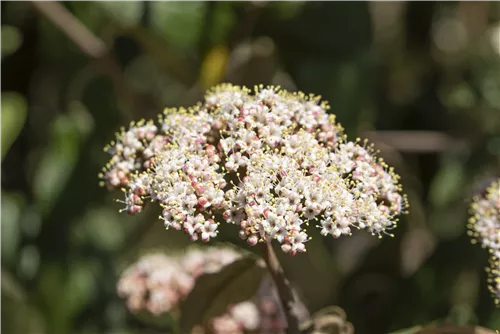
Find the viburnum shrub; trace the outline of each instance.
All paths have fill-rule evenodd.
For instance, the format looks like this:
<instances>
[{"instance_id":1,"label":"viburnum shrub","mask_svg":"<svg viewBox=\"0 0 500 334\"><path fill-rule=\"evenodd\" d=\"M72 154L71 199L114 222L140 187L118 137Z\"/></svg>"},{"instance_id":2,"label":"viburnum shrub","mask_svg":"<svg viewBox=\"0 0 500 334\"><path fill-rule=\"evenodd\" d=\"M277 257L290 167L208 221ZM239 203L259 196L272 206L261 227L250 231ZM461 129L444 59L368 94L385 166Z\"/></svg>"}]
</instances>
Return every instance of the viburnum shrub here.
<instances>
[{"instance_id":1,"label":"viburnum shrub","mask_svg":"<svg viewBox=\"0 0 500 334\"><path fill-rule=\"evenodd\" d=\"M471 214L469 221L469 234L472 238L473 243L481 243L482 247L488 249L490 253L490 267L487 268L488 276L489 289L493 296L497 306L500 305L500 178L490 184L483 193L474 197L470 208Z\"/></svg>"},{"instance_id":2,"label":"viburnum shrub","mask_svg":"<svg viewBox=\"0 0 500 334\"><path fill-rule=\"evenodd\" d=\"M167 229L183 230L193 241L200 239L206 242L217 236L220 223L239 224L239 236L252 246L260 242L278 241L283 251L292 255L306 251L306 242L310 239L304 226L312 224L318 228L320 234L337 238L343 235L350 235L353 229L364 229L376 236L390 235L401 214L406 212L407 201L399 183L399 177L381 158L377 158L373 146L362 140L348 141L326 102L315 96L288 92L277 87L256 87L253 93L247 88L225 83L208 91L202 102L190 108L166 109L157 121L140 121L116 134L116 139L105 150L112 156L101 174L102 182L109 190L122 189L124 193L123 210L132 215L140 213L148 202L158 203L162 209L161 219Z\"/></svg>"}]
</instances>

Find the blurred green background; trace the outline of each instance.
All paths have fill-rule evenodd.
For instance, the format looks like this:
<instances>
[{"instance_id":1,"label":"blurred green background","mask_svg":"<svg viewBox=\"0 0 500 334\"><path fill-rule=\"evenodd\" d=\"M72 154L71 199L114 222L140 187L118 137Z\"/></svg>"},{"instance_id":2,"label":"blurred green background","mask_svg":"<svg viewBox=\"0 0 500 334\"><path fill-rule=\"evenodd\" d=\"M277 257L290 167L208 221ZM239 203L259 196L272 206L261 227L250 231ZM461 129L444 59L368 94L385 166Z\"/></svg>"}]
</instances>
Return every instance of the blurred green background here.
<instances>
[{"instance_id":1,"label":"blurred green background","mask_svg":"<svg viewBox=\"0 0 500 334\"><path fill-rule=\"evenodd\" d=\"M284 266L312 312L331 304L343 307L358 333L379 334L436 321L483 326L500 330L500 315L488 293L486 279L487 252L469 242L466 232L468 199L492 177L500 177L500 2L67 2L36 4L2 1L1 6L1 63L2 67L1 122L2 188L1 207L2 331L15 334L114 333L146 333L145 326L130 316L115 292L115 284L124 265L150 249L175 250L188 244L183 233L163 232L163 225L149 212L133 217L117 213L120 206L112 200L118 196L98 187L97 174L108 158L102 149L120 127L133 120L154 118L166 107L191 105L200 100L205 89L223 80L243 85L278 84L288 89L323 95L350 136L368 137L379 147L382 155L400 174L410 202L410 215L403 219L393 238L380 240L363 233L337 240L315 237L308 246L309 251L294 258L283 257Z\"/></svg>"}]
</instances>

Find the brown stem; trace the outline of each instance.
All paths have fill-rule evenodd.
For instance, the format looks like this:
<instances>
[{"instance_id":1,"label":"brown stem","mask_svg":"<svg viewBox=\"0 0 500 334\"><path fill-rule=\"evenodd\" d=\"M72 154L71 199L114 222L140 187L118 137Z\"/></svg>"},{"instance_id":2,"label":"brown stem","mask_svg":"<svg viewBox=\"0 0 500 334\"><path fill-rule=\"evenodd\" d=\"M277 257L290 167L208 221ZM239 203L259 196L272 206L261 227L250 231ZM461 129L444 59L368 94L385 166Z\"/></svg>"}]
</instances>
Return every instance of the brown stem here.
<instances>
[{"instance_id":1,"label":"brown stem","mask_svg":"<svg viewBox=\"0 0 500 334\"><path fill-rule=\"evenodd\" d=\"M301 332L299 328L299 310L303 307L302 303L293 292L290 282L286 277L282 267L270 243L263 243L259 245L261 249L261 254L266 263L269 272L276 286L281 303L287 320L287 334L297 334Z\"/></svg>"}]
</instances>

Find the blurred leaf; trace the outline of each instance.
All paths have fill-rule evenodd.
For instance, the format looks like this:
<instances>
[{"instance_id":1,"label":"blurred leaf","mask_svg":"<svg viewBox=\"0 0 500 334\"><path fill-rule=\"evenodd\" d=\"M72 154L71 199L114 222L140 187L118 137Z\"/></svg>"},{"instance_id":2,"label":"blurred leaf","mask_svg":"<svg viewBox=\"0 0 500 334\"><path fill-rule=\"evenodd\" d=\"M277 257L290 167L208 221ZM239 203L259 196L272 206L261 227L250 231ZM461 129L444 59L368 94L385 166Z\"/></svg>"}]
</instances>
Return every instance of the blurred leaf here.
<instances>
[{"instance_id":1,"label":"blurred leaf","mask_svg":"<svg viewBox=\"0 0 500 334\"><path fill-rule=\"evenodd\" d=\"M40 209L43 214L47 213L63 188L77 161L81 145L84 140L88 135L93 127L93 121L90 115L82 104L74 102L70 106L71 110L66 114L62 114L57 117L53 123L51 131L51 135L49 146L40 163L35 173L34 179L33 190Z\"/></svg>"},{"instance_id":2,"label":"blurred leaf","mask_svg":"<svg viewBox=\"0 0 500 334\"><path fill-rule=\"evenodd\" d=\"M21 94L14 92L2 92L1 101L1 150L2 160L22 129L25 122L28 108L26 100Z\"/></svg>"},{"instance_id":3,"label":"blurred leaf","mask_svg":"<svg viewBox=\"0 0 500 334\"><path fill-rule=\"evenodd\" d=\"M219 45L224 42L227 38L229 33L233 27L237 20L237 18L235 14L231 3L227 2L218 2L214 9L211 29L209 35L211 45Z\"/></svg>"},{"instance_id":4,"label":"blurred leaf","mask_svg":"<svg viewBox=\"0 0 500 334\"><path fill-rule=\"evenodd\" d=\"M147 3L140 1L114 2L106 1L97 2L105 11L110 16L124 28L133 28L140 25L143 12L148 5L149 7L149 20L151 28L155 35L160 36L167 42L179 48L184 48L193 47L198 40L202 28L206 7L206 3L199 1L186 1L150 2Z\"/></svg>"},{"instance_id":5,"label":"blurred leaf","mask_svg":"<svg viewBox=\"0 0 500 334\"><path fill-rule=\"evenodd\" d=\"M464 308L473 313L472 307L476 306L479 299L480 293L480 274L476 270L466 269L461 270L461 271L453 284L453 288L451 296L451 303L460 311ZM458 325L471 324L474 324L470 322L462 323L454 322Z\"/></svg>"},{"instance_id":6,"label":"blurred leaf","mask_svg":"<svg viewBox=\"0 0 500 334\"><path fill-rule=\"evenodd\" d=\"M122 223L119 212L115 210L102 208L102 209L90 211L87 222L87 227L90 239L97 248L104 250L112 251L121 246L124 239L124 230L122 227Z\"/></svg>"},{"instance_id":7,"label":"blurred leaf","mask_svg":"<svg viewBox=\"0 0 500 334\"><path fill-rule=\"evenodd\" d=\"M466 226L467 216L466 218L467 209L467 205L462 206L454 209L448 208L444 209L436 210L430 213L429 222L429 227L433 232L437 236L442 239L451 239L456 238L463 234Z\"/></svg>"},{"instance_id":8,"label":"blurred leaf","mask_svg":"<svg viewBox=\"0 0 500 334\"><path fill-rule=\"evenodd\" d=\"M4 334L41 334L45 333L42 320L40 316L36 310L28 304L10 299L0 293L0 320L0 333Z\"/></svg>"},{"instance_id":9,"label":"blurred leaf","mask_svg":"<svg viewBox=\"0 0 500 334\"><path fill-rule=\"evenodd\" d=\"M413 327L400 330L389 333L390 334L413 334L418 333L419 330L423 328L421 325L418 325Z\"/></svg>"},{"instance_id":10,"label":"blurred leaf","mask_svg":"<svg viewBox=\"0 0 500 334\"><path fill-rule=\"evenodd\" d=\"M149 312L143 310L133 315L139 320L139 321L147 326L151 326L157 329L163 329L167 332L172 333L179 333L178 324L174 317L173 312L159 315L154 315Z\"/></svg>"},{"instance_id":11,"label":"blurred leaf","mask_svg":"<svg viewBox=\"0 0 500 334\"><path fill-rule=\"evenodd\" d=\"M95 295L97 286L97 282L94 276L95 267L90 263L80 261L72 266L70 269L69 276L65 285L65 293L61 296L63 299L63 303L66 308L66 315L69 317L73 317L83 310L83 309Z\"/></svg>"},{"instance_id":12,"label":"blurred leaf","mask_svg":"<svg viewBox=\"0 0 500 334\"><path fill-rule=\"evenodd\" d=\"M278 18L283 19L290 19L294 17L299 14L302 9L307 2L305 1L279 1L270 3L271 7L277 14Z\"/></svg>"},{"instance_id":13,"label":"blurred leaf","mask_svg":"<svg viewBox=\"0 0 500 334\"><path fill-rule=\"evenodd\" d=\"M424 262L433 252L436 246L436 239L429 229L425 227L410 228L405 234L401 242L401 264L403 275L406 277L410 276L416 272Z\"/></svg>"},{"instance_id":14,"label":"blurred leaf","mask_svg":"<svg viewBox=\"0 0 500 334\"><path fill-rule=\"evenodd\" d=\"M209 51L205 57L202 63L200 77L200 81L203 89L208 89L217 84L220 83L223 78L226 66L229 56L229 50L224 46L216 46Z\"/></svg>"},{"instance_id":15,"label":"blurred leaf","mask_svg":"<svg viewBox=\"0 0 500 334\"><path fill-rule=\"evenodd\" d=\"M23 233L25 237L30 238L34 238L38 236L41 230L42 222L39 214L34 205L29 205L31 206L26 207L20 220L20 226Z\"/></svg>"},{"instance_id":16,"label":"blurred leaf","mask_svg":"<svg viewBox=\"0 0 500 334\"><path fill-rule=\"evenodd\" d=\"M137 57L129 63L125 70L125 76L135 90L144 94L152 97L153 102L150 109L154 109L155 114L162 108L167 105L177 105L179 102L179 97L185 94L186 87L180 83L177 79L168 73L168 71L162 70L161 63L160 64L149 55L145 55ZM167 59L162 59L162 62L167 61ZM164 92L170 92L167 94Z\"/></svg>"},{"instance_id":17,"label":"blurred leaf","mask_svg":"<svg viewBox=\"0 0 500 334\"><path fill-rule=\"evenodd\" d=\"M101 30L104 25L109 23L108 17L112 11L110 7L110 2L104 3L105 2L87 1L75 1L73 2L67 2L66 5L70 8L72 12L83 25L92 32L98 35L101 33ZM96 3L100 3L100 5L109 8L104 10L96 10ZM130 2L121 2L127 7ZM117 18L119 21L120 17ZM111 3L111 8L113 5Z\"/></svg>"},{"instance_id":18,"label":"blurred leaf","mask_svg":"<svg viewBox=\"0 0 500 334\"><path fill-rule=\"evenodd\" d=\"M442 168L438 171L431 184L429 192L429 201L437 208L441 208L455 200L461 195L465 180L465 166L461 161L454 160L450 161L447 161Z\"/></svg>"},{"instance_id":19,"label":"blurred leaf","mask_svg":"<svg viewBox=\"0 0 500 334\"><path fill-rule=\"evenodd\" d=\"M1 315L2 321L1 328L3 332L14 334L43 334L45 331L42 318L36 308L31 305L26 297L26 293L21 285L16 280L12 274L2 268L2 278L1 282L2 288L1 303L2 301Z\"/></svg>"},{"instance_id":20,"label":"blurred leaf","mask_svg":"<svg viewBox=\"0 0 500 334\"><path fill-rule=\"evenodd\" d=\"M493 311L489 319L488 318L487 326L490 328L500 328L500 309L497 308L497 309Z\"/></svg>"},{"instance_id":21,"label":"blurred leaf","mask_svg":"<svg viewBox=\"0 0 500 334\"><path fill-rule=\"evenodd\" d=\"M125 235L125 229L123 225L122 217L118 211L112 208L102 207L103 208L90 209L82 219L78 223L74 225L72 232L72 243L77 244L84 245L88 242L100 250L107 251L115 251L122 245Z\"/></svg>"},{"instance_id":22,"label":"blurred leaf","mask_svg":"<svg viewBox=\"0 0 500 334\"><path fill-rule=\"evenodd\" d=\"M24 301L26 297L25 292L23 288L12 274L5 269L3 267L1 270L1 285L2 297L6 297L12 300L17 302Z\"/></svg>"},{"instance_id":23,"label":"blurred leaf","mask_svg":"<svg viewBox=\"0 0 500 334\"><path fill-rule=\"evenodd\" d=\"M40 256L38 250L35 246L31 245L27 245L22 248L20 253L19 266L19 271L23 278L28 279L33 279L38 270L40 263Z\"/></svg>"},{"instance_id":24,"label":"blurred leaf","mask_svg":"<svg viewBox=\"0 0 500 334\"><path fill-rule=\"evenodd\" d=\"M1 25L1 55L2 59L7 56L15 52L19 48L22 43L22 35L20 31L16 27L8 25Z\"/></svg>"},{"instance_id":25,"label":"blurred leaf","mask_svg":"<svg viewBox=\"0 0 500 334\"><path fill-rule=\"evenodd\" d=\"M217 273L200 276L197 280L194 288L183 303L181 307L181 316L180 323L181 333L189 333L195 325L203 324L206 321L218 315L225 313L229 305L234 304L250 299L258 289L266 271L259 261L252 257L247 257L242 259L238 260L227 266Z\"/></svg>"},{"instance_id":26,"label":"blurred leaf","mask_svg":"<svg viewBox=\"0 0 500 334\"><path fill-rule=\"evenodd\" d=\"M447 321L452 324L459 326L471 325L477 323L477 318L474 313L474 309L470 305L463 303L454 305L450 311L449 315L447 317Z\"/></svg>"},{"instance_id":27,"label":"blurred leaf","mask_svg":"<svg viewBox=\"0 0 500 334\"><path fill-rule=\"evenodd\" d=\"M77 315L89 302L95 295L97 284L93 272L95 270L94 266L90 263L80 261L70 266L68 273L59 266L55 264L49 265L45 264L41 272L38 291L40 292L43 302L48 306L44 309L48 321L47 325L50 330L49 332L55 334L64 334L69 332L72 322Z\"/></svg>"},{"instance_id":28,"label":"blurred leaf","mask_svg":"<svg viewBox=\"0 0 500 334\"><path fill-rule=\"evenodd\" d=\"M169 42L180 48L193 47L198 40L203 26L203 22L206 10L206 3L201 1L158 1L148 3L151 7L150 12L152 29L158 34L163 37Z\"/></svg>"},{"instance_id":29,"label":"blurred leaf","mask_svg":"<svg viewBox=\"0 0 500 334\"><path fill-rule=\"evenodd\" d=\"M47 328L50 333L57 334L67 333L70 326L71 319L66 315L66 305L63 304L62 299L66 292L60 288L64 287L64 273L61 267L54 264L44 264L38 283L38 288L37 290L40 295L43 307L42 310L47 323Z\"/></svg>"},{"instance_id":30,"label":"blurred leaf","mask_svg":"<svg viewBox=\"0 0 500 334\"><path fill-rule=\"evenodd\" d=\"M141 1L97 1L93 3L95 3L102 7L105 12L112 17L115 21L127 26L131 26L139 24L144 6L144 3Z\"/></svg>"},{"instance_id":31,"label":"blurred leaf","mask_svg":"<svg viewBox=\"0 0 500 334\"><path fill-rule=\"evenodd\" d=\"M8 194L3 190L1 201L1 211L2 215L1 224L1 254L2 262L4 261L9 264L14 264L20 236L20 232L19 219L23 204L20 199Z\"/></svg>"},{"instance_id":32,"label":"blurred leaf","mask_svg":"<svg viewBox=\"0 0 500 334\"><path fill-rule=\"evenodd\" d=\"M155 60L162 70L166 72L168 75L173 77L182 84L185 85L191 84L195 77L194 72L187 64L186 60L179 54L179 50L170 46L165 40L152 33L148 30L141 26L135 27L124 27L119 28L118 32L131 37L135 39L144 49L148 56Z\"/></svg>"},{"instance_id":33,"label":"blurred leaf","mask_svg":"<svg viewBox=\"0 0 500 334\"><path fill-rule=\"evenodd\" d=\"M495 334L496 332L492 330L483 327L477 326L462 327L449 325L444 325L440 326L431 326L423 328L413 333L418 334Z\"/></svg>"}]
</instances>

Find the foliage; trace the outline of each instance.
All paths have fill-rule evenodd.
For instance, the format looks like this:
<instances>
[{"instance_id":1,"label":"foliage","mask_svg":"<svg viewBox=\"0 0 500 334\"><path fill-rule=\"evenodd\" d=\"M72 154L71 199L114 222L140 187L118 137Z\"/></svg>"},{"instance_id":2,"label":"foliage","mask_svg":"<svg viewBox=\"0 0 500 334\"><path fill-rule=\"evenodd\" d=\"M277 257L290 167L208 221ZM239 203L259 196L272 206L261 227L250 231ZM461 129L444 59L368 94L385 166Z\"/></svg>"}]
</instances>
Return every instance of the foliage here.
<instances>
[{"instance_id":1,"label":"foliage","mask_svg":"<svg viewBox=\"0 0 500 334\"><path fill-rule=\"evenodd\" d=\"M118 213L120 206L109 204L114 196L99 187L95 178L107 156L102 150L113 132L132 119L151 119L164 108L189 105L201 100L204 89L222 81L251 86L260 83L321 94L351 136L370 137L388 163L399 172L411 207L410 215L400 222L395 238L374 241L359 234L341 240L312 239L306 253L290 258L279 255L287 274L313 315L327 305L340 305L358 333L386 333L414 327L402 333L469 333L500 329L500 314L490 297L486 280L487 252L471 244L466 232L469 202L490 178L500 176L500 6L493 2L247 2L134 2L127 3L75 2L59 3L111 49L112 64L88 57L65 32L27 2L2 2L2 330L11 333L143 333L149 328L130 314L115 292L120 272L139 255L154 248L169 254L186 248L187 242L181 232L165 233L154 208L147 208L143 215L131 217ZM232 234L221 233L217 239L242 245ZM445 326L432 327L433 321Z\"/></svg>"}]
</instances>

